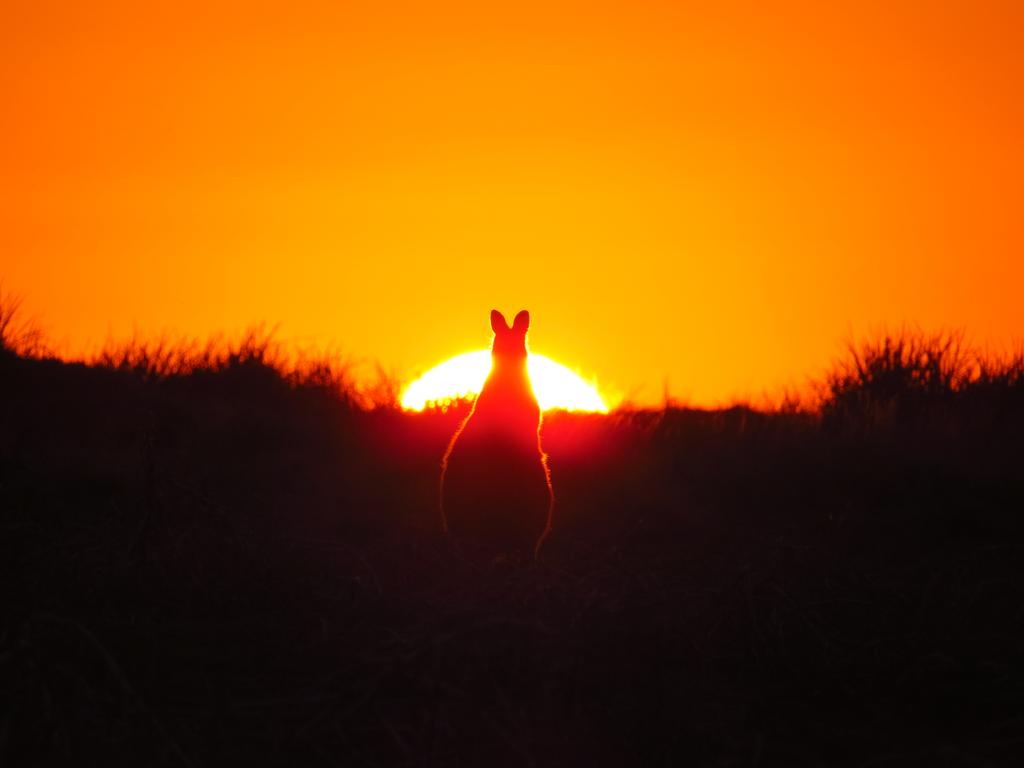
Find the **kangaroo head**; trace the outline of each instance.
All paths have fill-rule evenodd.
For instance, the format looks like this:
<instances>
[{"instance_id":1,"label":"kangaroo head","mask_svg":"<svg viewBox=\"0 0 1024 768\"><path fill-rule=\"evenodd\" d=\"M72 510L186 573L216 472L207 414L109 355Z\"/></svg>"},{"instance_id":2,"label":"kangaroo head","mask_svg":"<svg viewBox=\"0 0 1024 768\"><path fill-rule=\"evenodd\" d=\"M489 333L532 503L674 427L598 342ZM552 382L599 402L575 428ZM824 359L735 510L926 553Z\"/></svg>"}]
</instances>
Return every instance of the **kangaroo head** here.
<instances>
[{"instance_id":1,"label":"kangaroo head","mask_svg":"<svg viewBox=\"0 0 1024 768\"><path fill-rule=\"evenodd\" d=\"M525 365L528 355L526 345L526 335L529 328L529 314L525 309L517 314L511 327L509 327L502 313L497 310L491 310L491 326L495 335L492 347L492 357L495 365L502 365L520 363Z\"/></svg>"}]
</instances>

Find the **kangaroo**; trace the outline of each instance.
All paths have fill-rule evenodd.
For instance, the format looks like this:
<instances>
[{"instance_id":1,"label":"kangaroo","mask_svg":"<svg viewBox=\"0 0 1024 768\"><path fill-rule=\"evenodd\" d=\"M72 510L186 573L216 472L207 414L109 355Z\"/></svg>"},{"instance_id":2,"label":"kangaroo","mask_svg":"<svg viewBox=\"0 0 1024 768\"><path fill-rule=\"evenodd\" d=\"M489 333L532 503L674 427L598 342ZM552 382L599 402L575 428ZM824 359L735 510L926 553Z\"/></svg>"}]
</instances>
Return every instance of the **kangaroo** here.
<instances>
[{"instance_id":1,"label":"kangaroo","mask_svg":"<svg viewBox=\"0 0 1024 768\"><path fill-rule=\"evenodd\" d=\"M515 552L536 558L550 529L554 500L547 461L540 442L541 411L528 375L526 336L531 319L525 309L517 314L510 328L500 311L491 310L491 325L494 335L492 347L492 368L470 413L455 432L441 462L440 491L441 522L444 533L487 553Z\"/></svg>"}]
</instances>

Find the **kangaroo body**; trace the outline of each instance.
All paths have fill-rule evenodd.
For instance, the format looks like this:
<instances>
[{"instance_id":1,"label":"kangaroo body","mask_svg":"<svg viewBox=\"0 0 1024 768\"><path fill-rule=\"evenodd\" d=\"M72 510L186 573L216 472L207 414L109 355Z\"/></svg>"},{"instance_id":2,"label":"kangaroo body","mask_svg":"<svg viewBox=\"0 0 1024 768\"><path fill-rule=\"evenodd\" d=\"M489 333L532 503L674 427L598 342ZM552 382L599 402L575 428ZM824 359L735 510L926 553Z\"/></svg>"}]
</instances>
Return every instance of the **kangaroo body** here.
<instances>
[{"instance_id":1,"label":"kangaroo body","mask_svg":"<svg viewBox=\"0 0 1024 768\"><path fill-rule=\"evenodd\" d=\"M529 323L529 314L521 311L510 329L503 316L495 310L491 317L495 337L492 349L492 369L470 413L453 437L442 461L441 482L442 528L452 537L487 553L520 552L535 556L550 528L553 499L546 459L540 444L541 411L528 376L525 338Z\"/></svg>"}]
</instances>

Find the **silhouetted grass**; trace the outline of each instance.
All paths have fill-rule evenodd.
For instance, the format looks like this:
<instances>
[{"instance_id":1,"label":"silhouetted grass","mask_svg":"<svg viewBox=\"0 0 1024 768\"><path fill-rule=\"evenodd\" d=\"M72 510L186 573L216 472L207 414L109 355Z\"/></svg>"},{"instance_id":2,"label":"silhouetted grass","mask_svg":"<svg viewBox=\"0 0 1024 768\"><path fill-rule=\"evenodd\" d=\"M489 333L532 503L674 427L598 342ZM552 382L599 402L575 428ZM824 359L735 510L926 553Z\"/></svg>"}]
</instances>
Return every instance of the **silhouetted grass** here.
<instances>
[{"instance_id":1,"label":"silhouetted grass","mask_svg":"<svg viewBox=\"0 0 1024 768\"><path fill-rule=\"evenodd\" d=\"M0 756L3 765L919 765L1017 765L1024 756L1024 477L1020 439L1024 424L1022 358L982 359L951 337L899 336L859 347L824 379L820 407L632 410L607 415L547 414L543 428L557 499L555 529L538 563L477 566L460 560L437 534L437 463L467 404L416 414L396 409L392 382L360 392L345 362L291 358L258 330L237 343L111 345L88 365L34 357L5 341L0 370Z\"/></svg>"},{"instance_id":2,"label":"silhouetted grass","mask_svg":"<svg viewBox=\"0 0 1024 768\"><path fill-rule=\"evenodd\" d=\"M1019 411L1023 406L1021 384L1024 362L1020 353L1006 357L985 356L966 347L961 334L952 333L933 335L901 333L884 336L878 341L850 347L847 358L825 377L821 410L826 422L837 428L854 430L893 429L909 426L963 429L980 416L1002 416L1005 407ZM989 413L995 407L1000 413Z\"/></svg>"},{"instance_id":3,"label":"silhouetted grass","mask_svg":"<svg viewBox=\"0 0 1024 768\"><path fill-rule=\"evenodd\" d=\"M5 291L0 281L0 356L9 355L18 355L24 357L36 358L44 356L48 351L42 331L37 323L25 317L22 308L23 300Z\"/></svg>"}]
</instances>

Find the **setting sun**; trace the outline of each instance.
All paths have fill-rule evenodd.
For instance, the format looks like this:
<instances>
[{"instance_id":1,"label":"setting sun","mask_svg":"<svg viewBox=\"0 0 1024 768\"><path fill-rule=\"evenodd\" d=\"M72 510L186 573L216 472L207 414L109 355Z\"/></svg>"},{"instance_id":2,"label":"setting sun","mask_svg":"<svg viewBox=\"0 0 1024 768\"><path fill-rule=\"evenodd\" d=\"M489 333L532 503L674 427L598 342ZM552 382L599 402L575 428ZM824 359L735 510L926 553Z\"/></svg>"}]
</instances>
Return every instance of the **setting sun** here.
<instances>
[{"instance_id":1,"label":"setting sun","mask_svg":"<svg viewBox=\"0 0 1024 768\"><path fill-rule=\"evenodd\" d=\"M459 398L478 395L491 368L491 350L479 350L458 355L434 367L409 385L402 397L402 407L412 410L421 410L430 403L447 404ZM608 407L594 386L566 367L542 355L530 354L528 365L530 377L538 402L543 410L558 409L606 413Z\"/></svg>"}]
</instances>

